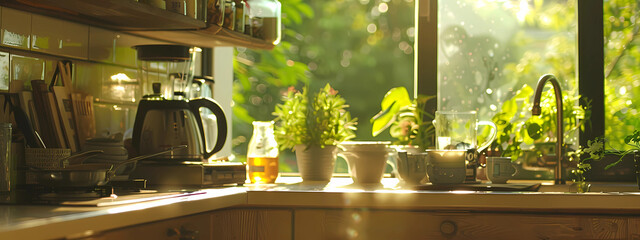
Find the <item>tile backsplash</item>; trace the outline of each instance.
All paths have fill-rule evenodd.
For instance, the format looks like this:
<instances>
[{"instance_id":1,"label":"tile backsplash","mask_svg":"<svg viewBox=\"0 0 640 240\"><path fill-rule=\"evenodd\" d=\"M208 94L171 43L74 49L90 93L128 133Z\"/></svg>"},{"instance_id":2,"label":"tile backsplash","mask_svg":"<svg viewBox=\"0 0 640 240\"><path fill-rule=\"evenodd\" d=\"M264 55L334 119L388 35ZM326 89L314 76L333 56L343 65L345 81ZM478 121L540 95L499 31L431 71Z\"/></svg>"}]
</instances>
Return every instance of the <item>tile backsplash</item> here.
<instances>
[{"instance_id":1,"label":"tile backsplash","mask_svg":"<svg viewBox=\"0 0 640 240\"><path fill-rule=\"evenodd\" d=\"M139 81L136 53L132 46L144 44L168 44L164 42L119 32L76 23L7 8L0 7L0 92L17 93L23 91L30 91L30 80L44 80L48 85L52 78L59 60L69 60L73 62L72 81L75 92L81 92L93 96L96 125L96 133L98 137L120 133L124 134L133 127L137 102L141 97L142 85ZM158 66L151 74L167 76L166 67ZM6 118L6 114L0 114Z\"/></svg>"},{"instance_id":2,"label":"tile backsplash","mask_svg":"<svg viewBox=\"0 0 640 240\"><path fill-rule=\"evenodd\" d=\"M31 30L32 18L31 14L24 12L7 8L2 8L0 12L1 18L0 17L1 22L0 26L1 30L2 45L9 46L22 49L30 49Z\"/></svg>"},{"instance_id":3,"label":"tile backsplash","mask_svg":"<svg viewBox=\"0 0 640 240\"><path fill-rule=\"evenodd\" d=\"M82 59L88 59L89 44L89 28L88 26L56 19L44 16L35 15L32 15L31 28L31 37L32 41L31 50L60 56L71 57Z\"/></svg>"}]
</instances>

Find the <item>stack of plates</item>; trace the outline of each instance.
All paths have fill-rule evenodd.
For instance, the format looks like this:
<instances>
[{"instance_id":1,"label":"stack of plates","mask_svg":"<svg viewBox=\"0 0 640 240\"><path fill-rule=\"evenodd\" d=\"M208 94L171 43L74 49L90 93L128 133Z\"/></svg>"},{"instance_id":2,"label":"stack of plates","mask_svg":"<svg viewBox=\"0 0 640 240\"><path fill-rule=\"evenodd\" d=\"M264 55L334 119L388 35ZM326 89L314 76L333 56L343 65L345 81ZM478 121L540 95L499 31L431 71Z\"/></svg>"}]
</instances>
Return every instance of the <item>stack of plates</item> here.
<instances>
[{"instance_id":1,"label":"stack of plates","mask_svg":"<svg viewBox=\"0 0 640 240\"><path fill-rule=\"evenodd\" d=\"M109 138L94 138L86 141L85 145L83 147L83 151L98 150L102 150L104 153L88 159L83 162L87 163L99 163L116 164L126 160L129 158L127 149L125 148L122 140ZM127 173L135 167L135 163L131 163L133 164L128 164L117 169L116 174L119 175L123 173Z\"/></svg>"}]
</instances>

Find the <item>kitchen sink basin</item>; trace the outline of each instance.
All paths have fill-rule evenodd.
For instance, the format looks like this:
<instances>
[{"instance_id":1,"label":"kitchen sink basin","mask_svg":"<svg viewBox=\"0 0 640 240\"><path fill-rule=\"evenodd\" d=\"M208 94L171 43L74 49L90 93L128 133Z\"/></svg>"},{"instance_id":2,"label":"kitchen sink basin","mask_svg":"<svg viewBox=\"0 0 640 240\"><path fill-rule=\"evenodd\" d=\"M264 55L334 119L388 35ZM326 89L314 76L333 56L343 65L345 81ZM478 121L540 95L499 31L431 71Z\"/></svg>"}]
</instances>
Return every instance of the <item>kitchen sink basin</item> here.
<instances>
[{"instance_id":1,"label":"kitchen sink basin","mask_svg":"<svg viewBox=\"0 0 640 240\"><path fill-rule=\"evenodd\" d=\"M632 192L640 193L638 186L635 182L590 182L590 188L589 192L615 193ZM573 193L577 192L577 185L573 183L569 183L562 185L557 185L547 184L543 183L538 190L538 192L563 192L561 193L573 192Z\"/></svg>"},{"instance_id":2,"label":"kitchen sink basin","mask_svg":"<svg viewBox=\"0 0 640 240\"><path fill-rule=\"evenodd\" d=\"M553 185L551 181L547 181L513 180L506 184L499 184L483 183L471 184L467 183L463 184L443 184L439 185L427 184L416 187L417 190L438 191L481 191L504 192L531 192L562 193L577 193L577 184L571 182L561 185ZM632 192L640 194L640 190L635 182L590 182L591 186L589 192L594 193L600 192L603 193L630 193Z\"/></svg>"}]
</instances>

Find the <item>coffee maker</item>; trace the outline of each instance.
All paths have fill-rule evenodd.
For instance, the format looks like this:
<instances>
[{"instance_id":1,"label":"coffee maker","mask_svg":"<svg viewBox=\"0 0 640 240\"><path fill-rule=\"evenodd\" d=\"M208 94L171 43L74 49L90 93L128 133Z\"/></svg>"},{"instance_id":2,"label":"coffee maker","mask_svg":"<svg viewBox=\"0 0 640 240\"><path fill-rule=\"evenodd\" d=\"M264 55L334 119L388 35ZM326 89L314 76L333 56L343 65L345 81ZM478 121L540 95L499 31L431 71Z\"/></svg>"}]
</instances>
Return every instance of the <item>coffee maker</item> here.
<instances>
[{"instance_id":1,"label":"coffee maker","mask_svg":"<svg viewBox=\"0 0 640 240\"><path fill-rule=\"evenodd\" d=\"M130 174L130 178L142 178L147 180L149 186L168 187L197 187L234 183L243 184L246 177L244 164L222 161L210 162L209 158L222 149L227 137L227 121L224 111L216 101L211 98L203 97L188 99L193 78L193 72L194 48L176 45L142 45L136 47L140 64L139 73L144 96L139 103L134 124L132 142L133 148L140 155L158 152L174 146L187 145L187 147L173 152L140 162ZM216 120L215 129L216 134L205 136L205 129L201 112L205 112L213 114ZM213 147L207 148L206 143L208 138L213 143Z\"/></svg>"},{"instance_id":2,"label":"coffee maker","mask_svg":"<svg viewBox=\"0 0 640 240\"><path fill-rule=\"evenodd\" d=\"M154 94L146 96L139 103L133 130L133 146L141 155L154 153L162 151L169 147L187 144L187 148L175 151L171 154L163 155L157 158L166 161L202 161L207 160L215 153L221 150L224 145L227 134L227 126L226 117L221 107L215 100L208 98L199 98L191 100L181 99L170 100L158 95L161 87L157 82L154 86ZM215 145L212 150L207 150L205 145L206 139L204 132L203 120L200 113L200 108L205 108L214 114L217 121L217 135L214 141Z\"/></svg>"}]
</instances>

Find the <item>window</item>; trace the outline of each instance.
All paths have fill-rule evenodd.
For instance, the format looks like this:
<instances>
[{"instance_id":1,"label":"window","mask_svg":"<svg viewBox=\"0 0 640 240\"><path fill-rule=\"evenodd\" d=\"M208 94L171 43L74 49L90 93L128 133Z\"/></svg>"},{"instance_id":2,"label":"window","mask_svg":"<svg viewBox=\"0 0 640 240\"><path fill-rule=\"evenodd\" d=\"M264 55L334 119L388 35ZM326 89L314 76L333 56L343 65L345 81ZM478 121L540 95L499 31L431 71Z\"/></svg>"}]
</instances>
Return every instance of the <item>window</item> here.
<instances>
[{"instance_id":1,"label":"window","mask_svg":"<svg viewBox=\"0 0 640 240\"><path fill-rule=\"evenodd\" d=\"M510 139L500 142L506 145L513 142L523 142L530 145L536 142L544 142L555 141L555 111L549 110L555 107L555 99L549 86L544 94L542 102L543 114L539 117L531 117L530 108L537 81L544 74L551 73L558 79L564 96L565 110L564 116L574 118L565 122L565 143L577 143L578 126L583 115L578 107L578 93L575 73L576 59L576 2L564 0L560 1L485 1L469 0L453 1L439 0L438 5L438 84L438 110L449 111L477 111L480 120L493 120L498 126L498 131L513 135ZM531 130L540 128L540 132Z\"/></svg>"},{"instance_id":2,"label":"window","mask_svg":"<svg viewBox=\"0 0 640 240\"><path fill-rule=\"evenodd\" d=\"M290 85L300 86L307 80L314 90L328 82L350 102L352 114L359 119L358 140L372 140L368 118L377 112L382 95L389 89L396 86L404 86L421 94L438 95L437 102L427 106L428 110L476 110L482 120L494 119L503 108L505 102L513 99L525 85L534 88L538 79L545 73L552 73L560 80L565 100L572 101L564 111L565 116L573 114L567 127L572 134L565 137L567 142L585 144L586 140L605 135L615 148L622 147L620 140L635 126L639 125L637 105L640 88L638 42L639 3L633 0L601 1L557 0L552 1L516 0L462 0L458 1L434 0L411 1L369 0L349 1L314 1L308 5L283 1L283 21L287 27L284 42L271 51L265 52L238 49L234 101L240 108L234 108L234 150L240 157L246 150L246 143L251 134L250 120L272 120L271 112L280 95ZM418 5L418 35L414 37L414 5ZM539 141L554 141L553 136L543 133ZM525 118L529 118L527 108L521 106L518 110ZM412 83L414 70L417 72L417 86ZM284 159L285 164L295 168L295 162ZM585 127L578 140L577 130ZM596 49L604 49L604 56ZM551 123L550 132L556 133ZM414 56L418 60L414 69ZM419 39L414 49L414 39ZM515 99L519 105L524 101ZM524 129L528 135L531 129Z\"/></svg>"},{"instance_id":3,"label":"window","mask_svg":"<svg viewBox=\"0 0 640 240\"><path fill-rule=\"evenodd\" d=\"M387 91L393 87L404 86L412 93L414 82L414 57L415 21L414 16L415 2L411 0L350 0L328 1L290 1L282 0L283 22L286 27L283 32L283 42L270 51L255 51L238 48L235 67L234 102L234 152L238 158L243 159L252 130L251 120L272 120L275 104L281 103L280 96L290 86L296 86L299 91L307 81L311 91L316 92L328 82L347 102L352 116L358 118L357 140L390 140L390 136L386 132L374 138L371 133L371 125L368 120L380 111L380 102ZM294 154L289 150L281 151L280 162L282 172L297 171ZM347 172L345 161L338 161L336 172Z\"/></svg>"}]
</instances>

